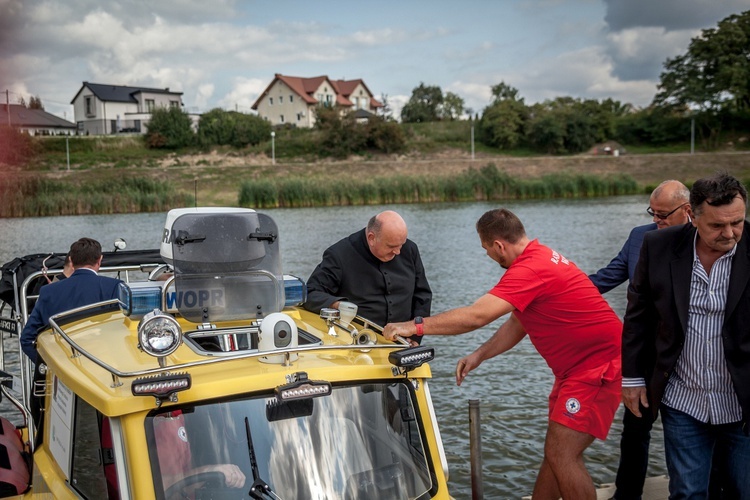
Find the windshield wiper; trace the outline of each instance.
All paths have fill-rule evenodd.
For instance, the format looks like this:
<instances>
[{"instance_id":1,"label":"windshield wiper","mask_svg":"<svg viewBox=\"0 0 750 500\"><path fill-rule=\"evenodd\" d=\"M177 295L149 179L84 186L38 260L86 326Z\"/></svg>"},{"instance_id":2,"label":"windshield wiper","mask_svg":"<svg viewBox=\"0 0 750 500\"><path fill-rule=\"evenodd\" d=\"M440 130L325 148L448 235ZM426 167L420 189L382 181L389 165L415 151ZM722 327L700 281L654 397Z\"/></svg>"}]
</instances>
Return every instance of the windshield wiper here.
<instances>
[{"instance_id":1,"label":"windshield wiper","mask_svg":"<svg viewBox=\"0 0 750 500\"><path fill-rule=\"evenodd\" d=\"M261 478L259 473L256 456L252 439L248 416L244 418L247 441L252 474L254 480L249 492L250 497L256 499L263 500L268 498L281 500L281 498L273 492L268 483Z\"/></svg>"},{"instance_id":2,"label":"windshield wiper","mask_svg":"<svg viewBox=\"0 0 750 500\"><path fill-rule=\"evenodd\" d=\"M188 243L202 242L206 240L206 235L191 235L185 231L178 231L178 234L174 241L176 245L182 246Z\"/></svg>"}]
</instances>

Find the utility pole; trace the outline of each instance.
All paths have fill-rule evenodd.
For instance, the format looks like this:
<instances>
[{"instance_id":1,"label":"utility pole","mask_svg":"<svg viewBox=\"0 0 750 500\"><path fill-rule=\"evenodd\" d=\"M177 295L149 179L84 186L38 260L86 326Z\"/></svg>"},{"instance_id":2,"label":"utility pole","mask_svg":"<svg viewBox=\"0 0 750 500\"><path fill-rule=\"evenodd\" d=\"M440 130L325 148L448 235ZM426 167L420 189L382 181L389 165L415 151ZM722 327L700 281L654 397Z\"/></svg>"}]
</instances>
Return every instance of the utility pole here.
<instances>
[{"instance_id":1,"label":"utility pole","mask_svg":"<svg viewBox=\"0 0 750 500\"><path fill-rule=\"evenodd\" d=\"M471 156L472 162L475 158L474 139L474 127L472 124L471 129Z\"/></svg>"},{"instance_id":2,"label":"utility pole","mask_svg":"<svg viewBox=\"0 0 750 500\"><path fill-rule=\"evenodd\" d=\"M694 155L695 135L695 121L694 116L691 120L691 144L690 153Z\"/></svg>"},{"instance_id":3,"label":"utility pole","mask_svg":"<svg viewBox=\"0 0 750 500\"><path fill-rule=\"evenodd\" d=\"M6 108L8 121L8 125L10 128L11 124L11 120L9 102L9 91L10 90L6 89Z\"/></svg>"}]
</instances>

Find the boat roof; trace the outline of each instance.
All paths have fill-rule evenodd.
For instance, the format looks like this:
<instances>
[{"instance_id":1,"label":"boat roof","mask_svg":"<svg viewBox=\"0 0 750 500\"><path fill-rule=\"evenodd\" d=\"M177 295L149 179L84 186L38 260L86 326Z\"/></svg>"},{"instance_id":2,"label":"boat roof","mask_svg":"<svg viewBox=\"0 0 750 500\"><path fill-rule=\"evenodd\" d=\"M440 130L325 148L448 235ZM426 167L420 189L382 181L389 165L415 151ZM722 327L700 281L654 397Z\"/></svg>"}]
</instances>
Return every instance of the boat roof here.
<instances>
[{"instance_id":1,"label":"boat roof","mask_svg":"<svg viewBox=\"0 0 750 500\"><path fill-rule=\"evenodd\" d=\"M70 322L62 321L59 327L66 336L45 331L37 339L39 351L49 368L67 385L105 415L116 416L155 409L154 397L133 397L132 383L140 378L170 373L190 373L193 387L179 394L179 404L203 401L245 393L272 392L274 388L287 382L286 377L292 371L309 373L311 379L322 378L333 384L367 380L403 378L403 374L394 371L389 359L389 353L406 346L389 342L380 337L375 345L356 345L346 333L336 336L329 335L326 324L318 315L297 307L283 310L305 333L310 343L286 350L299 356L289 364L264 362L263 357L285 351L262 352L256 349L227 352L202 352L187 340L161 364L158 359L143 352L138 345L138 321L129 319L114 305L110 310ZM249 327L248 321L221 323L222 329L240 329ZM410 373L417 377L427 378L431 377L429 366L423 365ZM198 325L177 317L185 332L198 330Z\"/></svg>"}]
</instances>

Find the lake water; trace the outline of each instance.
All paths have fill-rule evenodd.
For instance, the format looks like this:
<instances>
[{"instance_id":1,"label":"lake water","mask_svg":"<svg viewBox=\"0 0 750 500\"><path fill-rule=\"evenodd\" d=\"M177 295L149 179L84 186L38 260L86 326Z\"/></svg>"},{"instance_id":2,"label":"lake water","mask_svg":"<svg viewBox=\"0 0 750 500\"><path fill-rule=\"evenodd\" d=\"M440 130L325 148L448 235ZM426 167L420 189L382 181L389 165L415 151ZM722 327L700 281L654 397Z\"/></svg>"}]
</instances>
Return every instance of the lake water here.
<instances>
[{"instance_id":1,"label":"lake water","mask_svg":"<svg viewBox=\"0 0 750 500\"><path fill-rule=\"evenodd\" d=\"M527 339L512 350L483 364L458 388L454 382L455 363L491 336L501 321L476 331L456 337L430 337L426 340L436 347L437 358L432 364L431 389L450 469L450 491L455 498L470 498L468 400L480 399L484 486L485 498L518 498L531 493L543 451L542 446L546 430L547 398L553 379L549 369ZM500 206L494 202L451 204L392 205L407 221L410 236L419 246L433 294L433 313L471 303L491 288L502 274L502 269L484 254L473 226L486 210ZM594 199L515 202L503 204L521 218L529 236L555 249L590 274L606 264L617 254L632 227L651 222L645 211L649 201L645 195ZM97 239L109 250L117 236L126 239L129 249L158 248L165 213L17 219L0 219L0 264L17 256L54 251L65 253L72 241L85 235ZM387 208L382 206L263 210L274 218L279 227L284 272L307 279L328 245L364 226L371 215ZM588 468L596 484L614 482L618 461L622 408L606 441L596 441L585 454ZM649 475L666 474L659 422L652 438ZM625 284L604 296L621 317L626 307Z\"/></svg>"}]
</instances>

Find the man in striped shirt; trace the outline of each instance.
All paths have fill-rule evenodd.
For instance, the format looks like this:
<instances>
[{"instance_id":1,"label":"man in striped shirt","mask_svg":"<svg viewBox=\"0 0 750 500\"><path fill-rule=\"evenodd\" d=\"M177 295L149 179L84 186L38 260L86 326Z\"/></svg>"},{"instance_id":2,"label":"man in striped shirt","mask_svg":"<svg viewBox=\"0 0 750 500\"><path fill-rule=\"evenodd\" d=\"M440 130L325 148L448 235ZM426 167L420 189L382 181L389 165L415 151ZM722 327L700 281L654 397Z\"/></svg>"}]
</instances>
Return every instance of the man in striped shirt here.
<instances>
[{"instance_id":1,"label":"man in striped shirt","mask_svg":"<svg viewBox=\"0 0 750 500\"><path fill-rule=\"evenodd\" d=\"M692 226L675 227L646 233L634 277L628 291L628 303L623 332L623 402L638 417L649 410L654 418L660 410L665 436L665 451L670 480L670 498L707 498L712 458L715 450L721 450L724 498L750 499L750 437L747 430L750 413L750 244L742 235L747 229L747 189L735 178L725 173L696 181L691 191Z\"/></svg>"}]
</instances>

